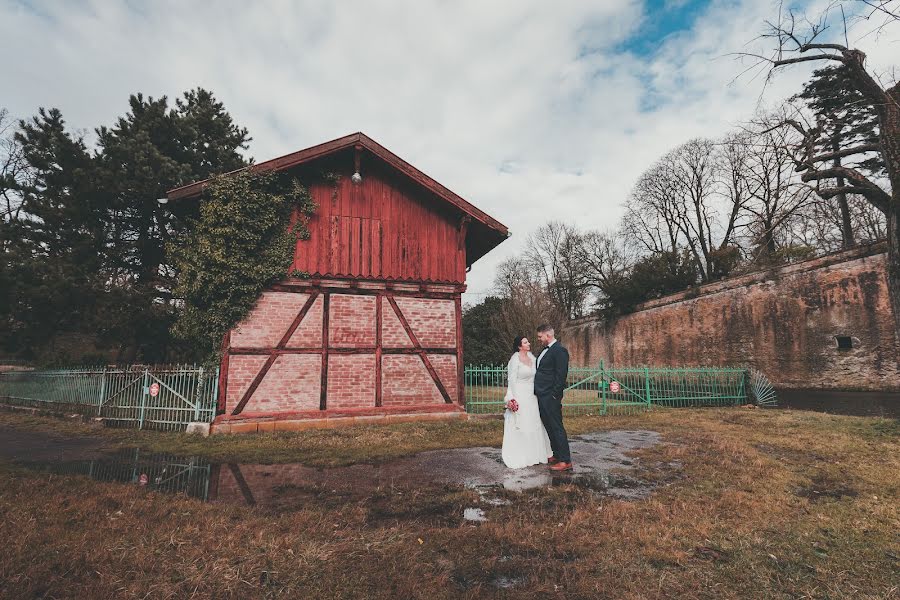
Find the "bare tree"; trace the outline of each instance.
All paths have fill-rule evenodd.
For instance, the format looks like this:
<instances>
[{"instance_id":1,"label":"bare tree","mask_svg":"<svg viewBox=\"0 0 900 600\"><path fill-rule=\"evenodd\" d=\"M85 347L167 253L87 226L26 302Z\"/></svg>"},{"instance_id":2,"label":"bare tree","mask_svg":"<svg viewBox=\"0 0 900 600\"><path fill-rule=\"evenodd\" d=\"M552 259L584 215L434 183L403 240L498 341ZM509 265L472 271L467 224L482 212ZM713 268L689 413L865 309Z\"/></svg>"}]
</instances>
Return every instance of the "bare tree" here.
<instances>
[{"instance_id":1,"label":"bare tree","mask_svg":"<svg viewBox=\"0 0 900 600\"><path fill-rule=\"evenodd\" d=\"M842 65L849 82L870 104L878 122L879 133L877 142L854 143L840 140L838 150L822 150L821 128L808 126L795 119L786 119L784 125L793 127L804 141L797 165L803 181L814 186L824 199L846 194L857 194L885 215L887 224L889 289L896 335L900 340L900 83L894 81L885 85L866 68L866 54L850 45L848 33L848 20L843 18L843 39L829 38L829 26L847 13L842 2L835 2L816 20L798 19L791 11L776 21L768 22L764 37L774 42L773 53L768 56L747 54L768 67L770 75L778 69L805 62ZM865 10L856 16L881 35L900 22L900 1L871 0L863 3ZM879 153L886 167L888 181L881 181L857 169L835 162L836 158L846 158L872 152ZM839 180L843 185L831 184Z\"/></svg>"},{"instance_id":2,"label":"bare tree","mask_svg":"<svg viewBox=\"0 0 900 600\"><path fill-rule=\"evenodd\" d=\"M27 182L29 175L29 168L24 156L20 145L15 137L15 121L10 118L7 109L0 109L0 199L2 203L0 207L0 216L4 223L16 222L21 216L22 200L19 190Z\"/></svg>"},{"instance_id":3,"label":"bare tree","mask_svg":"<svg viewBox=\"0 0 900 600\"><path fill-rule=\"evenodd\" d=\"M799 140L794 131L778 126L785 118L783 111L760 116L756 121L757 131L745 139L747 148L744 177L747 181L747 201L744 206L751 216L747 228L752 240L755 256L763 262L770 262L781 245L786 245L790 236L785 234L789 220L808 203L812 195L794 171L795 157L793 151Z\"/></svg>"},{"instance_id":4,"label":"bare tree","mask_svg":"<svg viewBox=\"0 0 900 600\"><path fill-rule=\"evenodd\" d=\"M740 175L745 160L740 147L730 139L722 144L717 144L711 140L698 138L687 142L667 153L642 174L627 200L623 229L639 248L654 254L658 254L686 249L692 256L703 281L709 281L722 274L720 265L722 253L733 244L743 205L746 200L746 184Z\"/></svg>"},{"instance_id":5,"label":"bare tree","mask_svg":"<svg viewBox=\"0 0 900 600\"><path fill-rule=\"evenodd\" d=\"M559 308L547 293L537 274L522 257L513 256L509 258L498 267L495 277L495 292L503 301L499 310L493 317L492 324L501 337L512 342L514 337L522 335L534 338L536 327L543 323L548 322L558 329L563 325L567 317Z\"/></svg>"},{"instance_id":6,"label":"bare tree","mask_svg":"<svg viewBox=\"0 0 900 600\"><path fill-rule=\"evenodd\" d=\"M556 221L552 221L537 229L529 236L523 257L525 262L560 311L568 318L577 318L583 315L588 294L588 286L582 257L580 234L574 226Z\"/></svg>"},{"instance_id":7,"label":"bare tree","mask_svg":"<svg viewBox=\"0 0 900 600\"><path fill-rule=\"evenodd\" d=\"M626 241L626 237L621 232L611 231L607 232L591 231L582 235L580 250L582 254L581 261L585 269L585 278L588 286L595 294L594 304L601 307L616 287L620 287L628 277L629 270L636 258L635 253Z\"/></svg>"}]
</instances>

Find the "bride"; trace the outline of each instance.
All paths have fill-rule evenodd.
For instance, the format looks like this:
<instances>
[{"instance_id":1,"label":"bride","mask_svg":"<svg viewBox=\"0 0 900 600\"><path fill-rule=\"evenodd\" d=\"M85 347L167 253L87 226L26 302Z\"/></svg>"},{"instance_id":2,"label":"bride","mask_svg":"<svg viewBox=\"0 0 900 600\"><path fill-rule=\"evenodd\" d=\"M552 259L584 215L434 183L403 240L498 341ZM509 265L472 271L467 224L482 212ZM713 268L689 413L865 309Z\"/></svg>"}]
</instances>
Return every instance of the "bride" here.
<instances>
[{"instance_id":1,"label":"bride","mask_svg":"<svg viewBox=\"0 0 900 600\"><path fill-rule=\"evenodd\" d=\"M514 352L508 364L508 388L504 399L506 406L502 452L502 459L507 467L515 469L537 464L546 464L552 453L549 438L540 417L537 398L534 392L534 381L536 369L535 357L530 351L531 345L526 337L518 337L513 341ZM517 411L510 410L510 402L513 398L519 406Z\"/></svg>"}]
</instances>

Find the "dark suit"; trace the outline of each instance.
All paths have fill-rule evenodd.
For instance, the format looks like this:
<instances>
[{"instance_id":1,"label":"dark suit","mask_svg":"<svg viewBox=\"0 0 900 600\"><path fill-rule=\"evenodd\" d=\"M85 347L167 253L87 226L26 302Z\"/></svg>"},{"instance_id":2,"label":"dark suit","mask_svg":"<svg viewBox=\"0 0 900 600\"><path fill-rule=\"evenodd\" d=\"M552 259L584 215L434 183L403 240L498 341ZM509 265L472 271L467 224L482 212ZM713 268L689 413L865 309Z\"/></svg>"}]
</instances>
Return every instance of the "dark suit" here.
<instances>
[{"instance_id":1,"label":"dark suit","mask_svg":"<svg viewBox=\"0 0 900 600\"><path fill-rule=\"evenodd\" d=\"M554 456L562 462L571 462L570 450L566 432L562 421L562 400L568 372L569 355L567 349L557 340L543 355L539 360L534 382L534 392L538 399L540 416L549 437Z\"/></svg>"}]
</instances>

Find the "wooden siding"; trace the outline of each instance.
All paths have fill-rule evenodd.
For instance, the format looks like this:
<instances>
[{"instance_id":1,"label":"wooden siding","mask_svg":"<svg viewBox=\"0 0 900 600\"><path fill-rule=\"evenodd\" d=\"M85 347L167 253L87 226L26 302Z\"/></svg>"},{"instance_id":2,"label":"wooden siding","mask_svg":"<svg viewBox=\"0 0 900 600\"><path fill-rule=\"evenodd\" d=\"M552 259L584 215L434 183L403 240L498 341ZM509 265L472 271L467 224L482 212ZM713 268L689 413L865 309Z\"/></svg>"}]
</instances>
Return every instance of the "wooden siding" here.
<instances>
[{"instance_id":1,"label":"wooden siding","mask_svg":"<svg viewBox=\"0 0 900 600\"><path fill-rule=\"evenodd\" d=\"M336 183L324 182L311 186L310 191L318 206L316 214L309 219L310 239L298 241L293 268L316 277L330 277L381 280L436 282L462 284L465 280L466 256L462 225L464 215L429 192L376 161L363 161L361 169L364 178L360 184L353 184L350 178L352 171L345 168L335 171L341 176ZM341 166L353 163L345 159L335 166Z\"/></svg>"}]
</instances>

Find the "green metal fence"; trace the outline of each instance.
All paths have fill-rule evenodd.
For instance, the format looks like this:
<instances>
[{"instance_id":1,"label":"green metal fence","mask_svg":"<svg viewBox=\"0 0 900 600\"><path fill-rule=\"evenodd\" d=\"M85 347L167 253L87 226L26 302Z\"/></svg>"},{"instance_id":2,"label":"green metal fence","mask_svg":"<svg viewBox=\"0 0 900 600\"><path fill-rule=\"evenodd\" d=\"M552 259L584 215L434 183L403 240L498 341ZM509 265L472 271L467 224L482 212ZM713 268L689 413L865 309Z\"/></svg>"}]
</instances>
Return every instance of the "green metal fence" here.
<instances>
[{"instance_id":1,"label":"green metal fence","mask_svg":"<svg viewBox=\"0 0 900 600\"><path fill-rule=\"evenodd\" d=\"M0 399L12 403L36 405L62 405L74 411L99 415L108 423L115 426L171 430L183 429L192 421L211 422L215 416L218 382L218 370L192 366L140 366L120 368L75 369L43 371L20 371L0 373Z\"/></svg>"},{"instance_id":2,"label":"green metal fence","mask_svg":"<svg viewBox=\"0 0 900 600\"><path fill-rule=\"evenodd\" d=\"M563 404L564 413L569 415L600 414L648 409L654 406L672 407L733 406L750 402L748 386L749 372L744 368L701 368L607 367L602 364L597 367L578 367L569 369ZM466 410L472 414L501 414L504 409L504 397L507 387L507 367L491 366L467 366L465 370Z\"/></svg>"}]
</instances>

